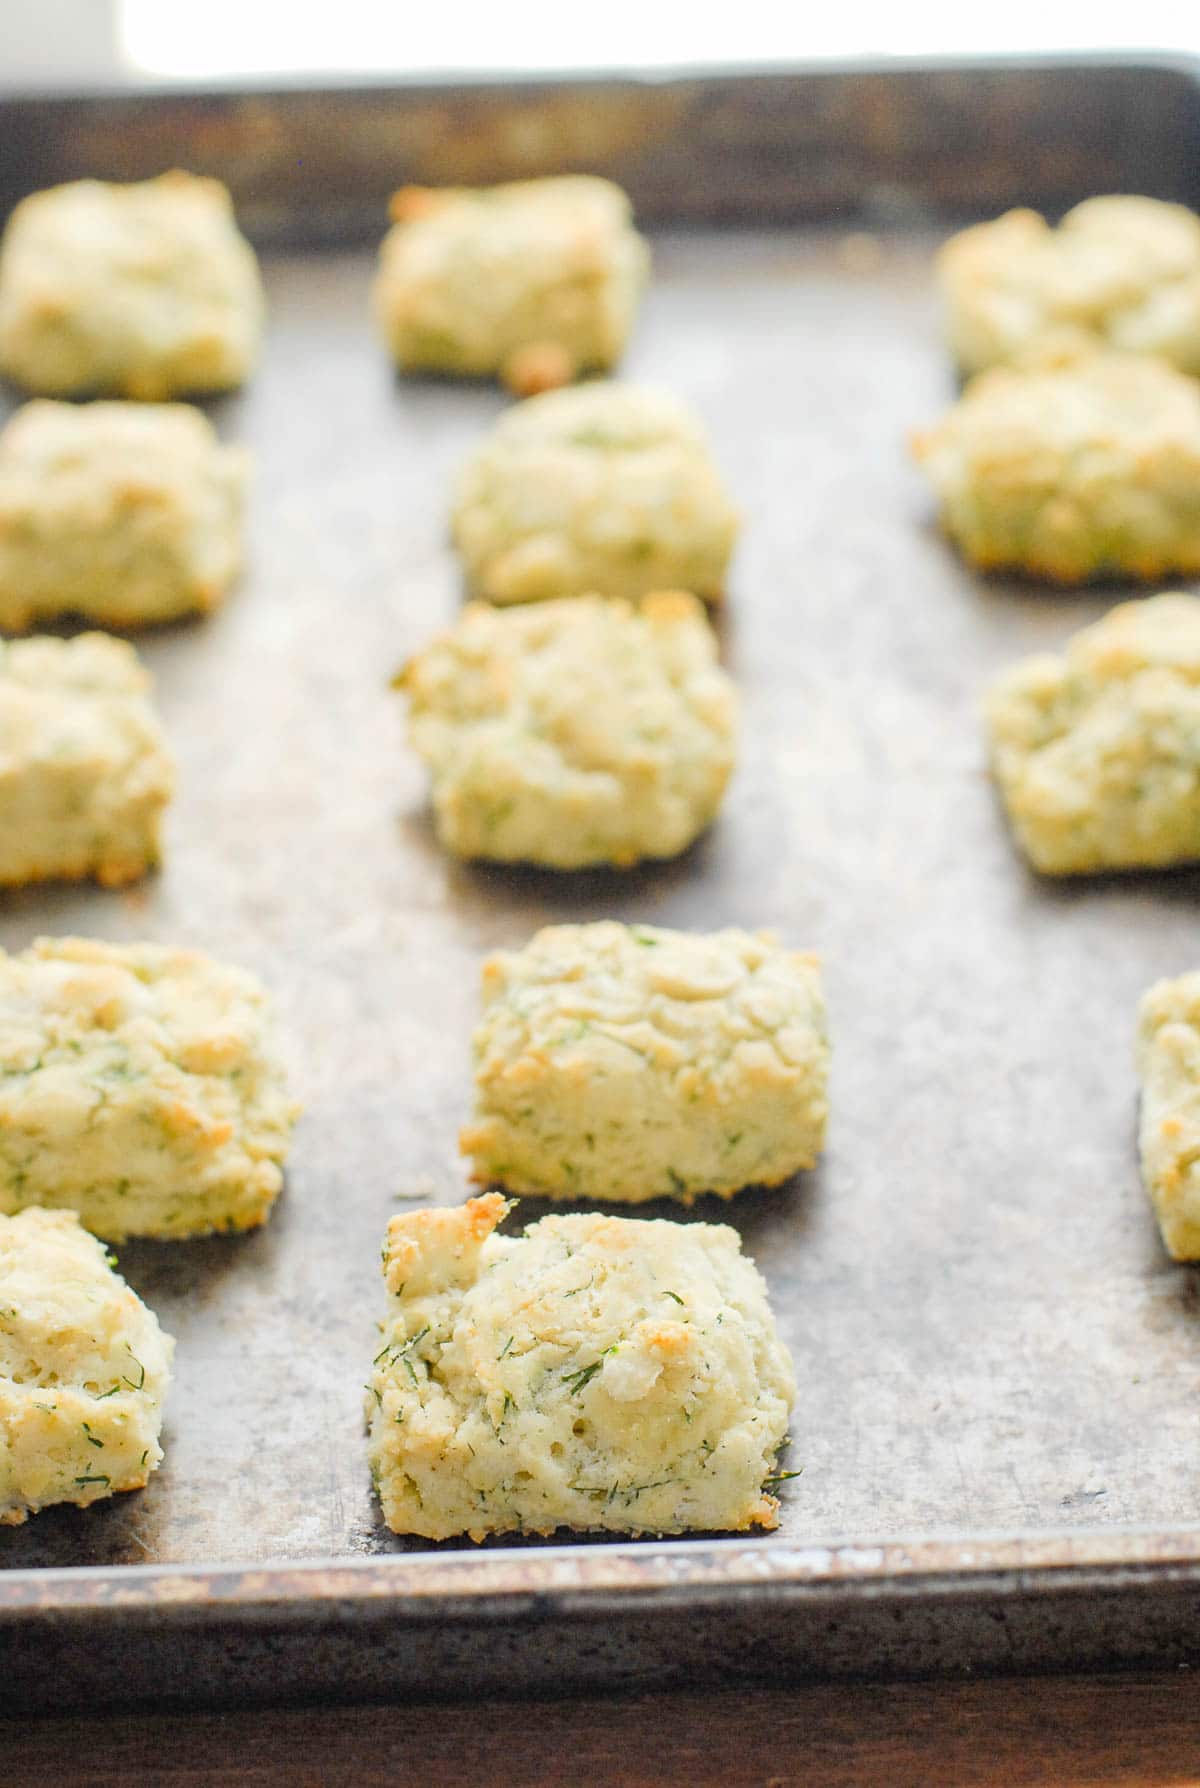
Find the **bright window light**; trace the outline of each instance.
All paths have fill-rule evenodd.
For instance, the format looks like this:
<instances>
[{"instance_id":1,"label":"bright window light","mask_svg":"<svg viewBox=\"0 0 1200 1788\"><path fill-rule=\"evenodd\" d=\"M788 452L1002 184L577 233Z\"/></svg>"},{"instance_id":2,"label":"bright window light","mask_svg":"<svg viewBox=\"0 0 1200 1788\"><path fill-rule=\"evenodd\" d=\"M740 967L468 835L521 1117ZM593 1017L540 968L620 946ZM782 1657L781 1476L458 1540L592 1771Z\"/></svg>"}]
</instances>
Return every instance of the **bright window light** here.
<instances>
[{"instance_id":1,"label":"bright window light","mask_svg":"<svg viewBox=\"0 0 1200 1788\"><path fill-rule=\"evenodd\" d=\"M423 7L358 0L256 6L252 0L207 0L202 8L155 0L121 0L118 16L121 54L137 72L154 78L204 80L274 74L340 74L610 67L652 67L867 56L1012 53L1079 49L1200 48L1200 9L1182 8L1176 0L1143 0L1134 13L1075 3L1047 7L1044 0L1014 0L1001 9L960 8L941 4L845 4L828 8L780 6L777 0L743 0L735 7L700 7L643 0L607 0L597 12L556 2Z\"/></svg>"}]
</instances>

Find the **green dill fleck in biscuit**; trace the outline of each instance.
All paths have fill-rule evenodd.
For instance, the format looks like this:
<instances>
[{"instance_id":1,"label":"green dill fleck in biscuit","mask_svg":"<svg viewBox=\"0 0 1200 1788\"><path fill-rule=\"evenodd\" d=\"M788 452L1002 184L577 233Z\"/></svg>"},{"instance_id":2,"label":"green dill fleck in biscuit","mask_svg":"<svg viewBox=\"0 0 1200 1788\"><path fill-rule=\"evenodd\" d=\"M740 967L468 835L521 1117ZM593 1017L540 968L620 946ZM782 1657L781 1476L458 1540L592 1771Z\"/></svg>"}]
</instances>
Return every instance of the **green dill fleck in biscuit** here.
<instances>
[{"instance_id":1,"label":"green dill fleck in biscuit","mask_svg":"<svg viewBox=\"0 0 1200 1788\"><path fill-rule=\"evenodd\" d=\"M71 614L114 628L139 627L213 609L221 602L241 569L242 519L250 457L243 449L222 445L206 415L190 405L99 402L80 405L37 399L23 406L0 432L0 626L17 632L40 620Z\"/></svg>"},{"instance_id":2,"label":"green dill fleck in biscuit","mask_svg":"<svg viewBox=\"0 0 1200 1788\"><path fill-rule=\"evenodd\" d=\"M15 886L47 879L94 878L114 887L139 878L158 863L160 818L173 790L174 768L149 696L150 678L128 643L94 632L67 640L39 637L0 644L0 885Z\"/></svg>"},{"instance_id":3,"label":"green dill fleck in biscuit","mask_svg":"<svg viewBox=\"0 0 1200 1788\"><path fill-rule=\"evenodd\" d=\"M828 1041L817 958L781 948L770 936L731 929L705 935L603 921L543 928L522 950L499 952L483 965L484 1012L474 1035L476 1110L460 1141L480 1182L501 1184L513 1192L626 1203L670 1195L689 1202L705 1191L728 1197L749 1184L775 1184L814 1164L823 1143L827 1114Z\"/></svg>"},{"instance_id":4,"label":"green dill fleck in biscuit","mask_svg":"<svg viewBox=\"0 0 1200 1788\"><path fill-rule=\"evenodd\" d=\"M701 604L687 593L663 593L649 596L636 611L619 599L578 597L509 609L469 603L455 625L413 658L397 679L409 699L410 740L431 771L433 807L439 839L454 855L570 870L604 864L626 867L644 858L670 858L685 850L716 817L734 764L737 703L733 684L717 663L716 640Z\"/></svg>"},{"instance_id":5,"label":"green dill fleck in biscuit","mask_svg":"<svg viewBox=\"0 0 1200 1788\"><path fill-rule=\"evenodd\" d=\"M593 593L636 600L655 590L681 589L714 602L722 596L740 519L714 464L703 427L688 407L664 392L601 381L529 399L507 411L466 464L457 485L452 531L473 593L497 604Z\"/></svg>"},{"instance_id":6,"label":"green dill fleck in biscuit","mask_svg":"<svg viewBox=\"0 0 1200 1788\"><path fill-rule=\"evenodd\" d=\"M383 1256L390 1301L366 1394L370 1465L385 1519L393 1530L435 1539L514 1532L549 1534L560 1528L639 1534L773 1527L777 1518L775 1457L785 1440L795 1381L788 1353L778 1337L764 1282L728 1226L583 1215L549 1215L516 1239L494 1234L508 1204L492 1193L454 1209L421 1210L392 1219Z\"/></svg>"},{"instance_id":7,"label":"green dill fleck in biscuit","mask_svg":"<svg viewBox=\"0 0 1200 1788\"><path fill-rule=\"evenodd\" d=\"M1190 378L1150 358L1099 352L1055 365L1032 368L998 368L979 376L938 424L916 436L913 449L938 494L944 528L969 560L983 568L1013 568L1055 583L1073 584L1104 577L1158 578L1170 573L1200 572L1200 387Z\"/></svg>"},{"instance_id":8,"label":"green dill fleck in biscuit","mask_svg":"<svg viewBox=\"0 0 1200 1788\"><path fill-rule=\"evenodd\" d=\"M84 1230L73 1212L30 1209L15 1216L0 1215L0 1524L18 1524L43 1507L63 1503L85 1506L119 1492L143 1487L163 1456L159 1438L174 1343L136 1294L115 1272L102 1244Z\"/></svg>"},{"instance_id":9,"label":"green dill fleck in biscuit","mask_svg":"<svg viewBox=\"0 0 1200 1788\"><path fill-rule=\"evenodd\" d=\"M1164 1244L1176 1260L1200 1260L1200 973L1193 972L1157 982L1144 996L1138 1012L1137 1063L1142 1085L1139 1137L1143 1179L1157 1217Z\"/></svg>"},{"instance_id":10,"label":"green dill fleck in biscuit","mask_svg":"<svg viewBox=\"0 0 1200 1788\"><path fill-rule=\"evenodd\" d=\"M193 951L62 938L40 940L20 955L0 955L0 1213L37 1205L73 1209L90 1229L113 1241L132 1235L174 1238L255 1227L265 1220L282 1186L282 1167L296 1114L268 1024L266 995L253 976Z\"/></svg>"},{"instance_id":11,"label":"green dill fleck in biscuit","mask_svg":"<svg viewBox=\"0 0 1200 1788\"><path fill-rule=\"evenodd\" d=\"M1034 868L1045 874L1066 875L1135 868L1159 868L1200 858L1200 599L1187 594L1167 594L1121 605L1070 639L1063 654L1041 654L1017 664L993 683L986 704L992 767L1016 838Z\"/></svg>"}]
</instances>

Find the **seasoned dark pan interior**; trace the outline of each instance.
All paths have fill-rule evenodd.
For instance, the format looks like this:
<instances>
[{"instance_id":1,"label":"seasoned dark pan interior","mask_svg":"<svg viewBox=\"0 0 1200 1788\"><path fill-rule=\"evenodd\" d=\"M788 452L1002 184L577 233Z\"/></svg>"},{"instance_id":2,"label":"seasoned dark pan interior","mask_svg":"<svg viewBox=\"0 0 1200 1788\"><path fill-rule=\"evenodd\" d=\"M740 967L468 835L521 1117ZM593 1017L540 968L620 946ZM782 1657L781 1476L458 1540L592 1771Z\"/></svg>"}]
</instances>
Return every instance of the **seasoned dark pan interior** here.
<instances>
[{"instance_id":1,"label":"seasoned dark pan interior","mask_svg":"<svg viewBox=\"0 0 1200 1788\"><path fill-rule=\"evenodd\" d=\"M1197 874L1043 885L1017 859L986 776L977 711L981 685L1013 656L1054 645L1127 592L1062 595L971 575L934 533L924 484L905 459L904 436L950 397L928 267L936 234L730 230L658 235L655 278L625 373L672 387L701 408L747 520L721 633L746 702L742 764L718 827L681 862L624 875L565 877L462 867L436 848L388 672L455 611L461 592L444 530L451 473L504 401L493 389L394 380L365 318L370 256L358 251L267 258L271 324L263 369L245 395L212 407L222 433L257 452L250 575L220 616L143 639L181 769L163 876L134 893L34 890L3 900L0 942L17 949L42 931L191 942L257 969L273 987L304 1103L286 1193L267 1229L240 1239L121 1248L121 1267L180 1340L163 1467L147 1491L90 1510L49 1512L0 1538L6 1566L280 1560L398 1549L375 1517L360 1429L360 1396L382 1300L378 1245L397 1198L458 1200L465 1186L454 1139L470 1095L468 1052L480 955L554 919L614 916L689 927L768 926L825 957L835 1052L829 1151L819 1171L784 1189L696 1206L692 1218L732 1221L766 1274L800 1382L783 1538L1176 1523L1193 1518L1200 1331L1195 1274L1166 1260L1137 1177L1131 1039L1135 1001L1152 978L1197 965Z\"/></svg>"}]
</instances>

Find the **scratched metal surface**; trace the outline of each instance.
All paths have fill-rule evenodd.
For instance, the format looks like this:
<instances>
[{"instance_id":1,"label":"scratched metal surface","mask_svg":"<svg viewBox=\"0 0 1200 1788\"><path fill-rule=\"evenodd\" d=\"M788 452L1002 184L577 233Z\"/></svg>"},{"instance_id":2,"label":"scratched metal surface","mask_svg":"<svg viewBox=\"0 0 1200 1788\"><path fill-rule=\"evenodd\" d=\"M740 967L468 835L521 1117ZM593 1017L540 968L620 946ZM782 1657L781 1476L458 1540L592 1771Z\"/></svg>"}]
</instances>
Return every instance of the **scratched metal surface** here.
<instances>
[{"instance_id":1,"label":"scratched metal surface","mask_svg":"<svg viewBox=\"0 0 1200 1788\"><path fill-rule=\"evenodd\" d=\"M742 766L714 832L680 862L632 874L563 879L458 866L435 846L388 671L453 615L461 595L444 528L449 475L503 403L494 390L394 381L364 319L370 257L354 251L267 259L271 325L262 371L246 394L212 407L222 432L257 452L250 574L220 616L143 639L181 771L163 875L135 893L34 890L3 900L0 942L17 949L41 932L188 941L256 969L273 988L305 1112L278 1212L260 1234L191 1244L124 1246L121 1267L179 1340L163 1467L146 1492L0 1531L0 1564L13 1566L286 1561L403 1550L378 1522L365 1465L359 1402L381 1300L378 1245L398 1198L463 1196L454 1136L469 1101L468 1045L481 954L552 920L610 915L689 927L766 925L825 956L835 1049L830 1148L819 1170L780 1190L695 1207L694 1219L727 1218L766 1274L800 1382L781 1534L786 1541L1182 1523L1194 1517L1200 1321L1195 1274L1165 1259L1137 1177L1130 1042L1134 1003L1149 980L1196 963L1196 874L1046 886L1016 858L982 766L979 687L1014 656L1055 645L1124 591L1062 596L971 576L937 537L903 437L950 397L929 279L930 233L879 235L874 252L834 234L698 232L656 239L656 276L625 372L673 387L701 408L746 517L722 643L746 699Z\"/></svg>"}]
</instances>

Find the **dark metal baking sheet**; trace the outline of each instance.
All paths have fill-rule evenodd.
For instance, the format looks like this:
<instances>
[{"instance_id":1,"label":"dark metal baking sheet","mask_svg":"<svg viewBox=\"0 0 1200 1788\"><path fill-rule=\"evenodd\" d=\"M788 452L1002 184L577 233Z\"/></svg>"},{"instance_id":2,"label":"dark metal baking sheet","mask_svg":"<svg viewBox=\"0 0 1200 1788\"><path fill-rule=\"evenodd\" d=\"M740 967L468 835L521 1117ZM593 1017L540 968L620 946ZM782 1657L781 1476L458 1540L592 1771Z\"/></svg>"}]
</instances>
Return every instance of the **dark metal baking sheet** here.
<instances>
[{"instance_id":1,"label":"dark metal baking sheet","mask_svg":"<svg viewBox=\"0 0 1200 1788\"><path fill-rule=\"evenodd\" d=\"M679 862L621 875L562 877L456 865L436 848L388 671L453 615L462 594L444 530L450 475L505 400L492 388L393 379L367 322L368 248L269 252L264 263L272 317L263 366L247 393L211 406L220 430L257 453L250 573L221 615L142 637L181 770L163 875L131 893L38 889L3 898L0 941L14 949L43 932L190 942L257 969L273 988L304 1104L283 1201L258 1235L121 1249L121 1267L180 1340L163 1467L145 1492L0 1533L0 1698L12 1706L116 1696L440 1691L737 1673L951 1669L1191 1656L1200 1562L1195 1493L1200 1354L1196 1273L1165 1258L1136 1173L1131 1035L1135 1001L1149 980L1196 964L1198 873L1043 884L1016 857L984 770L977 697L990 674L1102 613L1124 589L1064 595L968 573L938 537L903 438L951 396L929 273L941 225L922 200L902 222L655 232L655 277L624 373L674 388L701 408L746 519L721 639L746 701L742 763L719 825ZM602 915L691 927L767 925L825 957L835 1052L830 1146L819 1170L780 1190L644 1213L733 1223L766 1275L800 1381L781 1530L762 1540L427 1549L381 1528L365 1468L360 1392L380 1308L379 1241L398 1200L462 1197L454 1134L466 1112L479 957L551 920Z\"/></svg>"},{"instance_id":2,"label":"dark metal baking sheet","mask_svg":"<svg viewBox=\"0 0 1200 1788\"><path fill-rule=\"evenodd\" d=\"M230 184L244 225L260 242L360 242L377 237L390 193L399 182L474 183L575 170L606 173L629 189L642 219L658 223L810 220L868 213L911 215L923 205L973 214L1029 202L1060 209L1091 192L1126 190L1191 201L1199 185L1200 124L1194 67L1184 59L1150 54L918 63L899 58L735 74L705 70L373 84L337 88L157 87L135 80L103 94L13 95L3 105L0 212L29 190L81 176L136 179L174 164L216 172Z\"/></svg>"}]
</instances>

